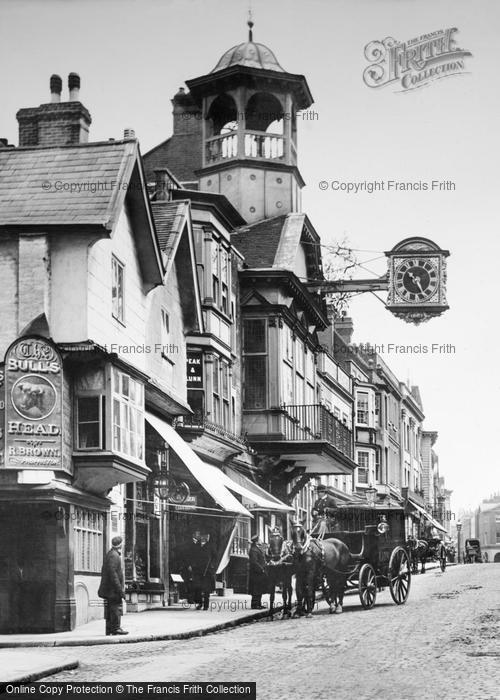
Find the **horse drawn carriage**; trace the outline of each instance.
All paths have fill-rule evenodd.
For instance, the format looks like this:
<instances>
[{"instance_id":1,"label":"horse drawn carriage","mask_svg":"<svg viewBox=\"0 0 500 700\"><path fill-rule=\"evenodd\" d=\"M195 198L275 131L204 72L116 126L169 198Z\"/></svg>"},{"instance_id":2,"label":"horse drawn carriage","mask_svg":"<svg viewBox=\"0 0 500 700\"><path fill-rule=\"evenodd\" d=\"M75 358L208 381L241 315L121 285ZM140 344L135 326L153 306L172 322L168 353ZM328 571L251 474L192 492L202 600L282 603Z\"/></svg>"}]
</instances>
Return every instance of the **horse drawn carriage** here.
<instances>
[{"instance_id":1,"label":"horse drawn carriage","mask_svg":"<svg viewBox=\"0 0 500 700\"><path fill-rule=\"evenodd\" d=\"M421 566L421 574L425 573L425 567L427 562L431 561L439 563L441 571L445 572L448 559L448 554L446 546L439 537L429 536L417 539L413 536L409 536L406 545L409 552L412 563L412 571L414 574L418 573L418 563L420 560Z\"/></svg>"},{"instance_id":2,"label":"horse drawn carriage","mask_svg":"<svg viewBox=\"0 0 500 700\"><path fill-rule=\"evenodd\" d=\"M376 602L377 592L388 586L393 601L398 605L404 604L408 598L411 582L411 563L407 552L404 547L405 541L405 530L404 509L397 507L362 505L351 506L347 505L338 507L337 516L338 528L327 534L327 538L341 540L350 549L351 567L346 580L346 590L357 590L363 609L370 609Z\"/></svg>"},{"instance_id":3,"label":"horse drawn carriage","mask_svg":"<svg viewBox=\"0 0 500 700\"><path fill-rule=\"evenodd\" d=\"M397 605L404 604L408 598L411 582L411 562L405 547L405 517L403 508L364 504L339 505L336 513L334 529L326 533L323 539L308 535L302 525L295 525L293 532L296 568L296 588L298 607L310 615L314 604L315 591L319 581L323 582L323 592L332 612L342 612L343 598L346 591L357 590L363 609L371 609L375 603L378 591L388 586L393 600Z\"/></svg>"},{"instance_id":4,"label":"horse drawn carriage","mask_svg":"<svg viewBox=\"0 0 500 700\"><path fill-rule=\"evenodd\" d=\"M482 557L480 543L479 539L468 539L465 541L464 562L467 563L482 563Z\"/></svg>"}]
</instances>

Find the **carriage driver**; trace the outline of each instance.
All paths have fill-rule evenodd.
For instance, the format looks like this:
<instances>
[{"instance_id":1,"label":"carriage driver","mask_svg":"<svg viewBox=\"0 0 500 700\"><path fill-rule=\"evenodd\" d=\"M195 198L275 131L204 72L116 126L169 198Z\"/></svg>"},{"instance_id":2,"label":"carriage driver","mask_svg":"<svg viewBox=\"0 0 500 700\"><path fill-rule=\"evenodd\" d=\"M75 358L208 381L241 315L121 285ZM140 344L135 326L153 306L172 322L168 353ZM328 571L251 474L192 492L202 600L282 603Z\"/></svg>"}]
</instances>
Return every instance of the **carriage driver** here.
<instances>
[{"instance_id":1,"label":"carriage driver","mask_svg":"<svg viewBox=\"0 0 500 700\"><path fill-rule=\"evenodd\" d=\"M326 485L320 484L317 487L317 499L314 504L311 512L313 519L313 527L311 531L318 539L323 539L326 532L335 528L335 517L337 510L337 503L335 499L327 493Z\"/></svg>"}]
</instances>

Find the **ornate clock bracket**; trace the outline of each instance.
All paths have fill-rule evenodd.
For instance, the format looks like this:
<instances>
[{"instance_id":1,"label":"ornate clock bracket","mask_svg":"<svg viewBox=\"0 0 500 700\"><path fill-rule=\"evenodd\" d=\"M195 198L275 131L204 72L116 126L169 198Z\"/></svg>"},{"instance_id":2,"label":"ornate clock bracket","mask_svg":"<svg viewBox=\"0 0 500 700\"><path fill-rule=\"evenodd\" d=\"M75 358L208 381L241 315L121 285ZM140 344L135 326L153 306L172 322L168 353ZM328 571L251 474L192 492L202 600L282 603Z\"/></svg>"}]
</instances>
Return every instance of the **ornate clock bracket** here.
<instances>
[{"instance_id":1,"label":"ornate clock bracket","mask_svg":"<svg viewBox=\"0 0 500 700\"><path fill-rule=\"evenodd\" d=\"M442 249L429 239L421 237L411 237L403 240L386 253L388 260L388 272L383 277L372 279L321 281L310 282L307 286L311 292L337 293L354 292L358 293L380 291L389 291L385 307L399 318L417 325L441 314L449 308L446 299L446 259L450 252Z\"/></svg>"}]
</instances>

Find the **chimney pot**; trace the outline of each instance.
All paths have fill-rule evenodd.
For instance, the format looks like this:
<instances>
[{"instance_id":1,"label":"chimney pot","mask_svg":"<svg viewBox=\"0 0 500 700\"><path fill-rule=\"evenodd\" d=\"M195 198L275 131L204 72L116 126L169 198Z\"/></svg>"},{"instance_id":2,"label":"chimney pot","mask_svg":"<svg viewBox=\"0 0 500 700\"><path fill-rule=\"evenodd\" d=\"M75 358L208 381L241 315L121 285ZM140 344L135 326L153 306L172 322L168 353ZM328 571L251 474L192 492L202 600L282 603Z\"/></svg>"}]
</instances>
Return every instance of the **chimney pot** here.
<instances>
[{"instance_id":1,"label":"chimney pot","mask_svg":"<svg viewBox=\"0 0 500 700\"><path fill-rule=\"evenodd\" d=\"M59 103L60 101L62 89L62 80L60 76L56 74L53 74L50 79L50 83L51 101L53 103Z\"/></svg>"},{"instance_id":2,"label":"chimney pot","mask_svg":"<svg viewBox=\"0 0 500 700\"><path fill-rule=\"evenodd\" d=\"M69 99L71 101L78 101L79 97L80 83L81 85L80 77L77 73L71 72L68 77Z\"/></svg>"}]
</instances>

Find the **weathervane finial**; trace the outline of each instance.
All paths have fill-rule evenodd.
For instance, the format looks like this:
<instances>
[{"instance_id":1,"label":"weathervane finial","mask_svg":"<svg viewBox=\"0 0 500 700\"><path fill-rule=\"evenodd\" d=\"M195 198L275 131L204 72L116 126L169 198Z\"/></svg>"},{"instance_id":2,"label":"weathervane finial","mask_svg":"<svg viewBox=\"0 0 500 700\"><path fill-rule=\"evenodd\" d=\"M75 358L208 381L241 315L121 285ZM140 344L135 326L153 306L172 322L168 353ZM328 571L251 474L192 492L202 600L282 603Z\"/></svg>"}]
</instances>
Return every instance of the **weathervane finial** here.
<instances>
[{"instance_id":1,"label":"weathervane finial","mask_svg":"<svg viewBox=\"0 0 500 700\"><path fill-rule=\"evenodd\" d=\"M249 42L253 42L253 33L252 29L254 25L254 23L252 19L252 11L250 6L248 14L248 19L247 24L249 28Z\"/></svg>"}]
</instances>

